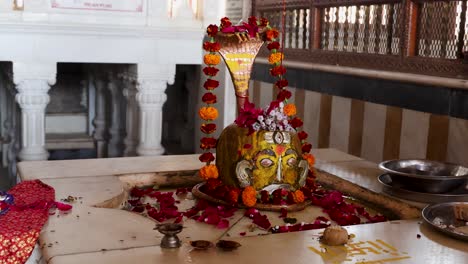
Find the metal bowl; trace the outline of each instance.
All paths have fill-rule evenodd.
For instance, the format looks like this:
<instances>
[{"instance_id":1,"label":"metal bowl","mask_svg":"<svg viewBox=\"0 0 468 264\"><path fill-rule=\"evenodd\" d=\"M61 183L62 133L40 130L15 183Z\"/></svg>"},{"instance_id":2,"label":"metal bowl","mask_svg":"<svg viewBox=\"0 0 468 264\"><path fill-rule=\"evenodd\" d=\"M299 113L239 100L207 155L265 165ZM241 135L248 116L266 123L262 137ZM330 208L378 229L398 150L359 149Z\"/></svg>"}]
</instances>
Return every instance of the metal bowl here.
<instances>
[{"instance_id":1,"label":"metal bowl","mask_svg":"<svg viewBox=\"0 0 468 264\"><path fill-rule=\"evenodd\" d=\"M427 223L439 231L455 238L464 240L468 241L468 235L456 231L456 227L464 226L465 222L455 219L454 208L457 205L464 205L468 204L468 203L464 202L449 202L447 203L443 203L430 205L426 207L422 210L422 216Z\"/></svg>"},{"instance_id":2,"label":"metal bowl","mask_svg":"<svg viewBox=\"0 0 468 264\"><path fill-rule=\"evenodd\" d=\"M450 191L467 183L468 175L468 168L458 165L453 164L427 160L409 159L402 159L396 160L385 161L379 164L379 168L387 172L391 176L393 184L396 187L420 192L433 193L444 193Z\"/></svg>"}]
</instances>

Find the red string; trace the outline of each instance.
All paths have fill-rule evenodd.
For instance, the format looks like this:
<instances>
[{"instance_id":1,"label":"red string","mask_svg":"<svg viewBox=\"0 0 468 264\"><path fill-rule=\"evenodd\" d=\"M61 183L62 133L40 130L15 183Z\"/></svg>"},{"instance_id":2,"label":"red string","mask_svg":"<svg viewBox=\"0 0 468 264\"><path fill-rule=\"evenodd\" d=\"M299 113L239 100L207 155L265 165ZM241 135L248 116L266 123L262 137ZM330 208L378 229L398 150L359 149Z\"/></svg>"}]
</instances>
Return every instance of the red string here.
<instances>
[{"instance_id":1,"label":"red string","mask_svg":"<svg viewBox=\"0 0 468 264\"><path fill-rule=\"evenodd\" d=\"M281 28L281 43L282 41L280 49L282 54L284 55L285 36L285 28L286 10L286 0L284 0L282 1L283 7L282 17ZM281 56L280 64L282 67L283 60L283 56Z\"/></svg>"}]
</instances>

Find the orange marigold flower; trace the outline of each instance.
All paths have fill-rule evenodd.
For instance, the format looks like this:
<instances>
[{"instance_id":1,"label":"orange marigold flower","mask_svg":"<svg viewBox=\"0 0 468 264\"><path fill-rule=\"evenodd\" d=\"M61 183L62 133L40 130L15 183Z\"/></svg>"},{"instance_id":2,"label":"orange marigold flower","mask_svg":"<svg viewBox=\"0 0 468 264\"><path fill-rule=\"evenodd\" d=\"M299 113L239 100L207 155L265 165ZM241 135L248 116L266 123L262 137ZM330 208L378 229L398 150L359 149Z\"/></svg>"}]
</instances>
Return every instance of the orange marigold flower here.
<instances>
[{"instance_id":1,"label":"orange marigold flower","mask_svg":"<svg viewBox=\"0 0 468 264\"><path fill-rule=\"evenodd\" d=\"M243 190L242 195L242 200L245 206L249 207L253 207L256 203L256 191L252 186L248 186Z\"/></svg>"},{"instance_id":2,"label":"orange marigold flower","mask_svg":"<svg viewBox=\"0 0 468 264\"><path fill-rule=\"evenodd\" d=\"M284 113L288 116L292 116L296 115L296 106L293 104L286 104L284 107Z\"/></svg>"},{"instance_id":3,"label":"orange marigold flower","mask_svg":"<svg viewBox=\"0 0 468 264\"><path fill-rule=\"evenodd\" d=\"M314 166L315 162L315 158L312 154L306 153L304 155L303 153L303 158L308 162L309 166L309 168L312 168Z\"/></svg>"},{"instance_id":4,"label":"orange marigold flower","mask_svg":"<svg viewBox=\"0 0 468 264\"><path fill-rule=\"evenodd\" d=\"M269 59L268 59L270 64L276 64L280 62L284 57L283 53L279 52L274 53L270 54Z\"/></svg>"},{"instance_id":5,"label":"orange marigold flower","mask_svg":"<svg viewBox=\"0 0 468 264\"><path fill-rule=\"evenodd\" d=\"M218 111L216 108L212 107L201 107L199 111L199 115L201 119L206 120L215 120L218 116Z\"/></svg>"},{"instance_id":6,"label":"orange marigold flower","mask_svg":"<svg viewBox=\"0 0 468 264\"><path fill-rule=\"evenodd\" d=\"M294 202L297 203L301 203L305 201L305 197L302 191L298 190L297 189L294 193L293 198L294 198Z\"/></svg>"},{"instance_id":7,"label":"orange marigold flower","mask_svg":"<svg viewBox=\"0 0 468 264\"><path fill-rule=\"evenodd\" d=\"M203 167L199 170L199 174L202 179L206 180L210 179L214 179L218 178L219 174L218 175L218 170L216 166L217 165L210 164L212 165L207 165Z\"/></svg>"},{"instance_id":8,"label":"orange marigold flower","mask_svg":"<svg viewBox=\"0 0 468 264\"><path fill-rule=\"evenodd\" d=\"M271 29L266 31L266 35L265 36L267 41L271 41L277 38L278 38L279 34L279 31L275 29Z\"/></svg>"},{"instance_id":9,"label":"orange marigold flower","mask_svg":"<svg viewBox=\"0 0 468 264\"><path fill-rule=\"evenodd\" d=\"M221 59L219 55L215 54L207 54L205 55L204 56L204 63L208 65L215 65L219 64Z\"/></svg>"}]
</instances>

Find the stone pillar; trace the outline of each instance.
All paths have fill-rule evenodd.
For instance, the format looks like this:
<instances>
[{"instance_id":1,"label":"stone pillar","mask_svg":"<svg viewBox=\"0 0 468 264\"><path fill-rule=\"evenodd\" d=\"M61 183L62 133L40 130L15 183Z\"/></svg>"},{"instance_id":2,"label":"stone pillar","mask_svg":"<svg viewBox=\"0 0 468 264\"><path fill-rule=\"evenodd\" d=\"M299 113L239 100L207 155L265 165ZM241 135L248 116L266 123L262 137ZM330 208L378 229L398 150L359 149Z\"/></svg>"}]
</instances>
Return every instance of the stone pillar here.
<instances>
[{"instance_id":1,"label":"stone pillar","mask_svg":"<svg viewBox=\"0 0 468 264\"><path fill-rule=\"evenodd\" d=\"M160 155L164 153L164 149L161 144L162 132L162 108L167 98L165 91L167 87L167 83L173 84L175 75L175 64L166 65L138 64L138 81L139 85L137 86L138 92L136 96L137 101L140 107L140 141L137 150L137 154L143 156L149 156Z\"/></svg>"},{"instance_id":2,"label":"stone pillar","mask_svg":"<svg viewBox=\"0 0 468 264\"><path fill-rule=\"evenodd\" d=\"M109 80L107 88L109 89L111 97L111 125L109 131L110 138L108 146L108 157L118 157L123 155L124 148L125 126L125 101L123 95L123 90L122 79L121 81L113 71L109 75Z\"/></svg>"},{"instance_id":3,"label":"stone pillar","mask_svg":"<svg viewBox=\"0 0 468 264\"><path fill-rule=\"evenodd\" d=\"M43 64L25 63L20 63L14 62L13 66L14 82L18 91L16 96L16 100L19 104L21 109L21 122L22 135L21 139L22 143L19 158L24 161L35 160L46 160L49 154L45 148L45 109L49 101L48 89L56 83L56 63Z\"/></svg>"},{"instance_id":4,"label":"stone pillar","mask_svg":"<svg viewBox=\"0 0 468 264\"><path fill-rule=\"evenodd\" d=\"M95 92L96 92L95 109L95 116L93 122L95 129L93 135L95 141L97 153L97 157L100 158L107 157L107 143L108 135L107 131L106 108L106 97L107 93L106 86L106 80L104 75L94 71L93 73Z\"/></svg>"},{"instance_id":5,"label":"stone pillar","mask_svg":"<svg viewBox=\"0 0 468 264\"><path fill-rule=\"evenodd\" d=\"M9 112L11 108L10 105L12 101L7 90L7 80L3 77L7 74L3 72L2 65L0 65L0 129L1 133L0 137L2 140L0 143L0 150L2 157L1 161L4 168L8 166L7 157L8 142L9 142L8 134L11 128L11 116Z\"/></svg>"},{"instance_id":6,"label":"stone pillar","mask_svg":"<svg viewBox=\"0 0 468 264\"><path fill-rule=\"evenodd\" d=\"M137 150L139 131L139 111L136 99L137 90L136 85L137 85L136 78L132 78L128 76L123 76L124 80L126 84L123 93L125 97L127 102L126 107L126 131L127 135L124 141L125 145L124 156L137 156L136 148Z\"/></svg>"}]
</instances>

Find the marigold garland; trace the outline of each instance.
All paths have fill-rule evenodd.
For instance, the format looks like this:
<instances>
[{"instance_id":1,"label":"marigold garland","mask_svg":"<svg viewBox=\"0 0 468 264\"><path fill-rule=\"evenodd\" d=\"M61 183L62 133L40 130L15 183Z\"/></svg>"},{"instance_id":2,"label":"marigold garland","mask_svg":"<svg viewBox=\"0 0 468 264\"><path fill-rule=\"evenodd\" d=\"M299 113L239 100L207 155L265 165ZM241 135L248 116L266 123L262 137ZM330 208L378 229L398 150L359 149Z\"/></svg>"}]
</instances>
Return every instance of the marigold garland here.
<instances>
[{"instance_id":1,"label":"marigold garland","mask_svg":"<svg viewBox=\"0 0 468 264\"><path fill-rule=\"evenodd\" d=\"M207 34L210 38L209 41L203 42L203 49L208 53L204 55L203 61L207 66L203 69L203 73L208 76L208 77L203 86L206 90L211 91L206 93L202 97L202 101L207 105L200 108L199 113L200 118L206 121L211 121L216 120L219 114L217 109L213 106L217 101L217 97L214 93L210 92L219 86L219 81L215 80L214 78L220 70L215 67L221 62L221 57L217 53L221 48L220 44L215 41L215 37L219 30L218 25L209 25L207 29ZM215 159L214 154L209 150L216 148L217 140L215 137L211 136L216 130L216 124L212 123L202 123L200 130L208 137L203 137L200 141L200 148L205 151L199 157L200 161L206 163L206 165L200 169L199 176L206 180L218 178L218 170L215 164L211 164Z\"/></svg>"}]
</instances>

